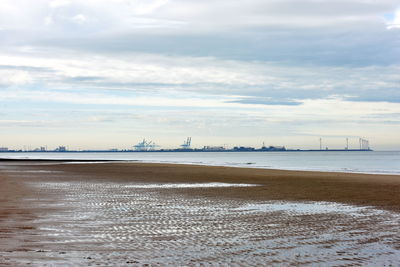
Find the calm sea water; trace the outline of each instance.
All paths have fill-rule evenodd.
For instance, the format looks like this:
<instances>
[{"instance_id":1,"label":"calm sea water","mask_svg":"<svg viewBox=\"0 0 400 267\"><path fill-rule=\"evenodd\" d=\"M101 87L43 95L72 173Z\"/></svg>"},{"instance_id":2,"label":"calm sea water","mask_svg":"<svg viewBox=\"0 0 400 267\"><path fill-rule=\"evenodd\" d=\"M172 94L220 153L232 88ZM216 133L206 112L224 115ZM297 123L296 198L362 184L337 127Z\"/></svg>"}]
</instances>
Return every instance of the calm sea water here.
<instances>
[{"instance_id":1,"label":"calm sea water","mask_svg":"<svg viewBox=\"0 0 400 267\"><path fill-rule=\"evenodd\" d=\"M348 172L374 173L385 174L400 174L400 151L396 151L342 152L333 152L320 151L316 152L157 152L145 153L141 152L109 153L16 153L0 153L0 158L18 158L41 159L63 159L124 160L131 160L143 162L193 164L221 166L248 167L293 170L304 170L325 171Z\"/></svg>"}]
</instances>

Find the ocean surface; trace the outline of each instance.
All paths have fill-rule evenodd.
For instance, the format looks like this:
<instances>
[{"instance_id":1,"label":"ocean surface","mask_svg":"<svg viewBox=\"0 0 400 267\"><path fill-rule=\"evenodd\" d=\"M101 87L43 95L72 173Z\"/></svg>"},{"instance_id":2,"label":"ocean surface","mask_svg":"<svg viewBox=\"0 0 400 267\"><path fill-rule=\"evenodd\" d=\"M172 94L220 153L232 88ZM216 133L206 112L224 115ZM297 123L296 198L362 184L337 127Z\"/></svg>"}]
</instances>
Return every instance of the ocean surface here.
<instances>
[{"instance_id":1,"label":"ocean surface","mask_svg":"<svg viewBox=\"0 0 400 267\"><path fill-rule=\"evenodd\" d=\"M155 163L168 163L191 164L218 166L226 166L291 170L327 171L344 172L366 173L385 174L400 174L400 151L339 151L335 152L318 151L316 152L123 152L101 153L78 153L70 152L64 153L58 152L53 153L49 152L43 153L0 153L0 158L39 159L63 159L86 160L122 160Z\"/></svg>"}]
</instances>

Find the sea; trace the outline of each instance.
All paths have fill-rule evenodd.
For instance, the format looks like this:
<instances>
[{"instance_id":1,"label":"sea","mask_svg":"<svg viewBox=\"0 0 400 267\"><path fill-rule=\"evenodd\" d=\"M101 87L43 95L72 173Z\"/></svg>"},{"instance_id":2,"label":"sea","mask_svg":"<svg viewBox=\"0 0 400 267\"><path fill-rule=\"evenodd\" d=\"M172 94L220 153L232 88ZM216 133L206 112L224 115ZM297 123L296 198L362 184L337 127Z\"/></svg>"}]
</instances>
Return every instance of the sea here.
<instances>
[{"instance_id":1,"label":"sea","mask_svg":"<svg viewBox=\"0 0 400 267\"><path fill-rule=\"evenodd\" d=\"M22 152L14 153L0 153L0 158L27 159L54 159L77 160L118 160L148 163L194 164L197 165L220 166L272 169L314 171L325 171L359 173L384 174L400 174L400 151L314 151L312 152L302 151L294 152L111 152L107 153L101 152L44 152L26 153Z\"/></svg>"}]
</instances>

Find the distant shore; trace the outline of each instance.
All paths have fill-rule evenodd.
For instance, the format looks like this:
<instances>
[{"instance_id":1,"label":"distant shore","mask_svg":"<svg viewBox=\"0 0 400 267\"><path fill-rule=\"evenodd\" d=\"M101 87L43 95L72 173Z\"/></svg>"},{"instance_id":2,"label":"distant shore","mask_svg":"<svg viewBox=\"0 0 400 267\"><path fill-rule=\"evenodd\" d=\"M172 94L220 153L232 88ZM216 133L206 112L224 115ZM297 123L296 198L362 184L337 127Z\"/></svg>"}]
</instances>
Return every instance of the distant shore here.
<instances>
[{"instance_id":1,"label":"distant shore","mask_svg":"<svg viewBox=\"0 0 400 267\"><path fill-rule=\"evenodd\" d=\"M375 151L371 149L262 149L250 148L248 149L215 149L211 150L203 149L168 149L146 150L64 150L60 151L54 150L46 150L42 151L38 150L12 150L0 151L0 153L144 153L167 152L358 152Z\"/></svg>"},{"instance_id":2,"label":"distant shore","mask_svg":"<svg viewBox=\"0 0 400 267\"><path fill-rule=\"evenodd\" d=\"M0 158L0 162L99 162L97 163L105 162L121 162L121 160L114 160L106 159L102 160L94 159L42 159L24 158ZM136 161L134 160L129 160L132 161Z\"/></svg>"}]
</instances>

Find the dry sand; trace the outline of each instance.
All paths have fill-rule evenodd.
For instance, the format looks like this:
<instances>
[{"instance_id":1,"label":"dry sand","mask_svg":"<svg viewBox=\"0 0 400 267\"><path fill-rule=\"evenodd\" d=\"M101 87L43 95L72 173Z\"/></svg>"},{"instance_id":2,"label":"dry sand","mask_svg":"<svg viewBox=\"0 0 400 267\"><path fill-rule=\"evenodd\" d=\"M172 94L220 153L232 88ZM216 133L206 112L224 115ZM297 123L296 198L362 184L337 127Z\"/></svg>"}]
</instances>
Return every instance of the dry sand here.
<instances>
[{"instance_id":1,"label":"dry sand","mask_svg":"<svg viewBox=\"0 0 400 267\"><path fill-rule=\"evenodd\" d=\"M23 266L30 264L37 265L85 265L116 266L166 265L189 266L213 264L244 266L297 265L305 266L390 265L396 266L400 260L400 176L290 171L164 164L115 163L75 163L65 164L54 162L1 162L0 167L0 265Z\"/></svg>"}]
</instances>

